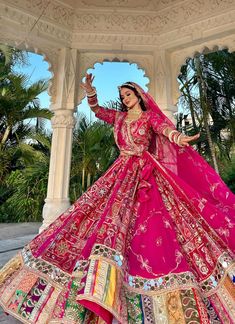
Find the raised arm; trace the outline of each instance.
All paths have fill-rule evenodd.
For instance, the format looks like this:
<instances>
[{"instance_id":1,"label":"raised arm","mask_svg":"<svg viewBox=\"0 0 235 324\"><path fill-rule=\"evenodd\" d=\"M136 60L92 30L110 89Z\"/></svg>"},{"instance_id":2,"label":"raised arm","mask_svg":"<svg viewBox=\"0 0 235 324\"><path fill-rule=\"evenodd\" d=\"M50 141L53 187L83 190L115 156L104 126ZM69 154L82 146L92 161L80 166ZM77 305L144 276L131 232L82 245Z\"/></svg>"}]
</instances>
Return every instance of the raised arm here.
<instances>
[{"instance_id":1,"label":"raised arm","mask_svg":"<svg viewBox=\"0 0 235 324\"><path fill-rule=\"evenodd\" d=\"M159 116L155 113L151 113L150 120L151 125L153 130L157 133L162 134L168 138L170 142L174 142L176 144L181 147L188 146L189 146L189 142L190 142L199 138L200 134L200 133L197 134L192 136L188 136L181 133L173 126L169 125L166 118L165 120L160 116Z\"/></svg>"},{"instance_id":2,"label":"raised arm","mask_svg":"<svg viewBox=\"0 0 235 324\"><path fill-rule=\"evenodd\" d=\"M85 82L81 84L82 87L86 92L88 103L92 111L95 113L96 117L110 124L114 124L115 118L117 112L115 110L111 109L107 109L98 105L97 93L95 87L92 86L92 82L94 79L94 77L92 77L92 74L87 74L86 77Z\"/></svg>"}]
</instances>

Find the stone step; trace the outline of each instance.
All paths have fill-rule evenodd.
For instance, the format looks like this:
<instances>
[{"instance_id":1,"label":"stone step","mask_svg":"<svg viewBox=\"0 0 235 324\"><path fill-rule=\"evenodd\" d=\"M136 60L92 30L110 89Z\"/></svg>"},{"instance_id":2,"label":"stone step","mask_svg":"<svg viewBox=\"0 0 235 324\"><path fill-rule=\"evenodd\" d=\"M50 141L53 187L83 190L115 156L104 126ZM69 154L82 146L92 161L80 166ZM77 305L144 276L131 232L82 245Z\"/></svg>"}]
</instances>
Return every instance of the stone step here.
<instances>
[{"instance_id":1,"label":"stone step","mask_svg":"<svg viewBox=\"0 0 235 324\"><path fill-rule=\"evenodd\" d=\"M0 223L0 241L10 239L27 235L31 234L35 234L38 233L41 223L37 222L32 222L34 223Z\"/></svg>"},{"instance_id":2,"label":"stone step","mask_svg":"<svg viewBox=\"0 0 235 324\"><path fill-rule=\"evenodd\" d=\"M0 268L14 256L19 251L37 235L35 234L30 234L32 235L27 235L20 237L14 238L12 239L0 240Z\"/></svg>"},{"instance_id":3,"label":"stone step","mask_svg":"<svg viewBox=\"0 0 235 324\"><path fill-rule=\"evenodd\" d=\"M6 315L3 310L4 309L0 308L0 324L18 324L23 323L13 317L9 315Z\"/></svg>"}]
</instances>

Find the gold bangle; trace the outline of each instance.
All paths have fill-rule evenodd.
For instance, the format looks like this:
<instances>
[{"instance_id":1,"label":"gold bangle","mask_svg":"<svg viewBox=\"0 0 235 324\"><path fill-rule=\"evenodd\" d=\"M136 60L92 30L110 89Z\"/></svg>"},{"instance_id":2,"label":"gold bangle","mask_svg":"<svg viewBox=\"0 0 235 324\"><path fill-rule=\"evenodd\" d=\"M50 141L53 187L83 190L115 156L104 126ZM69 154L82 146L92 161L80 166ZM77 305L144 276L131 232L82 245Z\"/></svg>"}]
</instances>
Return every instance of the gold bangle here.
<instances>
[{"instance_id":1,"label":"gold bangle","mask_svg":"<svg viewBox=\"0 0 235 324\"><path fill-rule=\"evenodd\" d=\"M88 98L95 96L97 94L96 91L96 90L91 91L93 92L89 92L86 94Z\"/></svg>"},{"instance_id":2,"label":"gold bangle","mask_svg":"<svg viewBox=\"0 0 235 324\"><path fill-rule=\"evenodd\" d=\"M176 142L176 144L180 147L184 147L184 145L180 145L180 143L179 145L180 139L183 135L182 132L177 139Z\"/></svg>"},{"instance_id":3,"label":"gold bangle","mask_svg":"<svg viewBox=\"0 0 235 324\"><path fill-rule=\"evenodd\" d=\"M174 133L178 133L178 131L176 130L171 130L168 136L168 137L171 143L172 142L173 142L172 136Z\"/></svg>"},{"instance_id":4,"label":"gold bangle","mask_svg":"<svg viewBox=\"0 0 235 324\"><path fill-rule=\"evenodd\" d=\"M94 108L94 107L98 106L98 101L94 104L89 104L88 102L88 104L90 108Z\"/></svg>"}]
</instances>

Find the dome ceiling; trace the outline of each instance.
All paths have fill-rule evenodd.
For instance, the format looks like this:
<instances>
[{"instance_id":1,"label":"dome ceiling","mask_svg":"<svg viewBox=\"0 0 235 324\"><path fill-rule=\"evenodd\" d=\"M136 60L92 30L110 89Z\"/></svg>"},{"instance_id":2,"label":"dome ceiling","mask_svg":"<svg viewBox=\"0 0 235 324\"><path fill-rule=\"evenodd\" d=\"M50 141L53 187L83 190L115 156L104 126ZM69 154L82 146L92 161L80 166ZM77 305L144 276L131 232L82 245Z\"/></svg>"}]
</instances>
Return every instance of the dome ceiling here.
<instances>
[{"instance_id":1,"label":"dome ceiling","mask_svg":"<svg viewBox=\"0 0 235 324\"><path fill-rule=\"evenodd\" d=\"M182 2L182 0L157 0L159 1L153 0L80 0L73 2L73 6L79 9L87 9L91 8L102 9L111 9L122 10L126 9L131 10L142 10L140 11L157 10L162 9L176 4L180 2ZM72 0L68 0L69 3Z\"/></svg>"}]
</instances>

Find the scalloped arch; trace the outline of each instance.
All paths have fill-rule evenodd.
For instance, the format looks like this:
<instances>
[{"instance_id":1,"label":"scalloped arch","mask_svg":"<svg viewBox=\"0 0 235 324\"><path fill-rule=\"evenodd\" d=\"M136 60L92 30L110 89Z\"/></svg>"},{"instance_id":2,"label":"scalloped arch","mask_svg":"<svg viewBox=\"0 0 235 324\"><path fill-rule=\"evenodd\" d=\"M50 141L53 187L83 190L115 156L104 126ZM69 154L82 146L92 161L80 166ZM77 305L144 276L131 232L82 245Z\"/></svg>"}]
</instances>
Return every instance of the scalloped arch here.
<instances>
[{"instance_id":1,"label":"scalloped arch","mask_svg":"<svg viewBox=\"0 0 235 324\"><path fill-rule=\"evenodd\" d=\"M25 50L25 51L34 53L42 56L44 61L48 63L48 68L47 70L51 73L51 77L49 81L48 93L50 96L50 103L54 102L56 94L56 87L54 86L55 82L55 77L56 75L54 71L56 71L57 65L57 60L56 60L58 49L55 49L47 47L37 47L32 43L29 41L18 41L14 39L2 39L2 37L0 37L0 43L16 48L20 50Z\"/></svg>"},{"instance_id":2,"label":"scalloped arch","mask_svg":"<svg viewBox=\"0 0 235 324\"><path fill-rule=\"evenodd\" d=\"M144 77L148 78L149 82L145 85L149 88L149 93L153 93L153 84L152 80L154 80L153 69L153 59L152 55L145 55L122 53L118 54L108 53L81 53L80 56L80 65L79 80L81 81L85 74L88 69L95 69L95 64L99 64L103 65L103 63L108 62L118 62L123 63L136 64L138 69L144 71ZM83 92L79 91L77 103L79 105L85 96Z\"/></svg>"},{"instance_id":3,"label":"scalloped arch","mask_svg":"<svg viewBox=\"0 0 235 324\"><path fill-rule=\"evenodd\" d=\"M142 76L149 78L147 74L146 76L146 72L145 68L147 67L141 66L143 65L139 62L137 63L136 61L132 61L127 59L119 59L118 57L114 57L111 61L111 59L104 59L102 63L103 64L105 62L114 62L119 63L117 62L124 63L129 63L130 65L135 64L137 64L137 69L140 70L144 71L144 75ZM150 82L146 84L146 85L150 84Z\"/></svg>"},{"instance_id":4,"label":"scalloped arch","mask_svg":"<svg viewBox=\"0 0 235 324\"><path fill-rule=\"evenodd\" d=\"M197 44L190 47L188 47L181 51L177 51L173 53L171 57L172 75L172 96L174 104L177 104L179 96L180 96L179 85L177 78L180 73L181 66L185 63L188 58L191 58L201 54L204 54L218 51L226 49L230 52L235 52L235 40L232 34L231 36L216 40L206 42L201 44Z\"/></svg>"}]
</instances>

